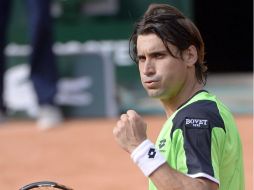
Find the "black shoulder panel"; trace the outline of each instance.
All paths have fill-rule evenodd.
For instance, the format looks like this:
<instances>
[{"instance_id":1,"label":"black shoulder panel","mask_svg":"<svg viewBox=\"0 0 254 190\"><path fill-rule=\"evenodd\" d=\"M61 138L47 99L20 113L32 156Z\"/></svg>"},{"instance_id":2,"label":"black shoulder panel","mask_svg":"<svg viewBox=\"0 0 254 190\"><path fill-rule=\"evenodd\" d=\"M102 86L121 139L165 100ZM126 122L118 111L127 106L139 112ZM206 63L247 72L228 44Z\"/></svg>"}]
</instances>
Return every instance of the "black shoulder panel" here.
<instances>
[{"instance_id":1,"label":"black shoulder panel","mask_svg":"<svg viewBox=\"0 0 254 190\"><path fill-rule=\"evenodd\" d=\"M173 120L173 127L170 136L172 140L174 131L177 129L181 129L183 134L184 140L184 146L187 162L188 174L205 173L211 176L215 176L214 175L211 158L211 132L214 127L217 127L225 129L224 123L219 111L215 102L207 100L200 100L189 105L184 108L177 113Z\"/></svg>"}]
</instances>

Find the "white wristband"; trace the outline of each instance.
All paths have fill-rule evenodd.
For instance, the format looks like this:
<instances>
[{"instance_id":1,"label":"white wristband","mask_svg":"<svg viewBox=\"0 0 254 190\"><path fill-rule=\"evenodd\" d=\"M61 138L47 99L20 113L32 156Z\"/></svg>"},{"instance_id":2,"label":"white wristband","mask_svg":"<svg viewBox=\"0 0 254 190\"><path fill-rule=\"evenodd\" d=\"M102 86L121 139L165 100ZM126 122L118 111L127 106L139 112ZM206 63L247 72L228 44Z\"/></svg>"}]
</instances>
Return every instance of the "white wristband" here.
<instances>
[{"instance_id":1,"label":"white wristband","mask_svg":"<svg viewBox=\"0 0 254 190\"><path fill-rule=\"evenodd\" d=\"M160 166L166 162L166 160L165 159L155 147L155 145L149 140L147 139L144 141L132 152L131 157L135 164L137 164L140 169L141 169L145 176L147 176L147 177L153 172Z\"/></svg>"}]
</instances>

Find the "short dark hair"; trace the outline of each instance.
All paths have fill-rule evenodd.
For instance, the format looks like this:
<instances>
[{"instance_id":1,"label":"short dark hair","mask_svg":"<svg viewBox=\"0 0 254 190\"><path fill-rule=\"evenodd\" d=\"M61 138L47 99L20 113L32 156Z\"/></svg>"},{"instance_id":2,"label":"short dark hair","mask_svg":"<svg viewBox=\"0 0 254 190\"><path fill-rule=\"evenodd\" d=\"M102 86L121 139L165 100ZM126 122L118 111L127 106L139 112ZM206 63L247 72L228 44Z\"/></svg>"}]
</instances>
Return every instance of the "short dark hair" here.
<instances>
[{"instance_id":1,"label":"short dark hair","mask_svg":"<svg viewBox=\"0 0 254 190\"><path fill-rule=\"evenodd\" d=\"M168 47L168 43L169 43L175 46L179 49L180 55L182 55L183 51L189 48L190 45L194 45L196 47L198 56L197 62L195 64L195 73L197 80L205 85L207 76L207 67L204 61L204 44L203 40L199 31L193 22L182 14L179 10L172 6L165 4L151 4L148 8L141 20L136 23L134 30L130 38L129 45L129 49L130 57L138 64L137 55L137 39L139 35L150 34L152 33L157 35L163 42L168 51L171 55L175 57Z\"/></svg>"}]
</instances>

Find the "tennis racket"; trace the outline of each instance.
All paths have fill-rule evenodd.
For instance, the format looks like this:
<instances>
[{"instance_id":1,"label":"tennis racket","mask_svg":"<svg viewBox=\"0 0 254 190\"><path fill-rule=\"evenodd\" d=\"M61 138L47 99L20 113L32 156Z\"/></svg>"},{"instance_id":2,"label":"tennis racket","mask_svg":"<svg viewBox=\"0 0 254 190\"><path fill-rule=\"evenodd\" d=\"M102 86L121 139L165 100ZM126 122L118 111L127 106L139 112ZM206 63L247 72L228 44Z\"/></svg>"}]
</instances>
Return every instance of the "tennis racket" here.
<instances>
[{"instance_id":1,"label":"tennis racket","mask_svg":"<svg viewBox=\"0 0 254 190\"><path fill-rule=\"evenodd\" d=\"M73 189L57 183L56 182L46 181L39 181L41 182L36 182L26 185L23 187L18 190L73 190Z\"/></svg>"}]
</instances>

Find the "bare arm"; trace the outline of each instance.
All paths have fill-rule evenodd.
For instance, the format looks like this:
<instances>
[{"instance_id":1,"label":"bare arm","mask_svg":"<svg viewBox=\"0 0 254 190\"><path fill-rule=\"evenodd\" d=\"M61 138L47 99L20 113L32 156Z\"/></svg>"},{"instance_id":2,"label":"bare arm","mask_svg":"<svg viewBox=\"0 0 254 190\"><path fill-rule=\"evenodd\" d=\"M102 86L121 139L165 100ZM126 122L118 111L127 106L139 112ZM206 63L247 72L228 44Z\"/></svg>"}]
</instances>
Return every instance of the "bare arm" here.
<instances>
[{"instance_id":1,"label":"bare arm","mask_svg":"<svg viewBox=\"0 0 254 190\"><path fill-rule=\"evenodd\" d=\"M218 190L218 184L209 180L205 178L192 178L181 173L173 169L166 163L162 165L149 176L157 188L159 190L194 190L192 189L199 190Z\"/></svg>"},{"instance_id":2,"label":"bare arm","mask_svg":"<svg viewBox=\"0 0 254 190\"><path fill-rule=\"evenodd\" d=\"M177 171L173 169L166 163L164 163L152 173L149 177L153 182L156 186L158 190L194 190L192 189L199 190L218 190L218 184L209 180L205 178L192 178ZM139 146L146 138L147 140L146 129L147 128L146 124L140 116L133 110L129 110L127 113L122 115L116 126L113 131L114 136L118 144L126 151L131 154L135 148Z\"/></svg>"}]
</instances>

